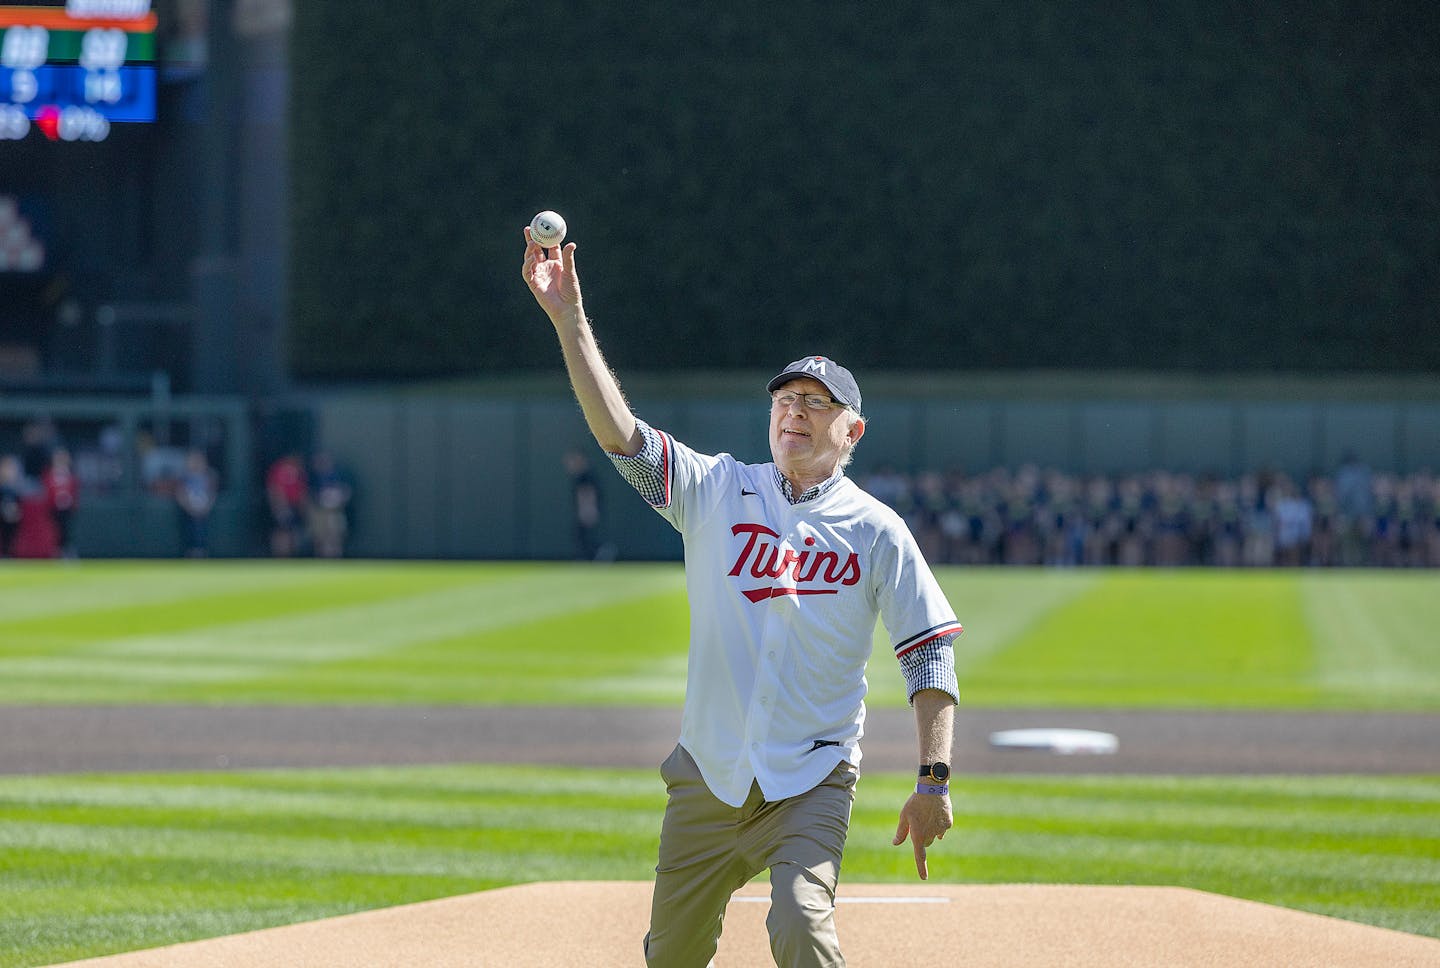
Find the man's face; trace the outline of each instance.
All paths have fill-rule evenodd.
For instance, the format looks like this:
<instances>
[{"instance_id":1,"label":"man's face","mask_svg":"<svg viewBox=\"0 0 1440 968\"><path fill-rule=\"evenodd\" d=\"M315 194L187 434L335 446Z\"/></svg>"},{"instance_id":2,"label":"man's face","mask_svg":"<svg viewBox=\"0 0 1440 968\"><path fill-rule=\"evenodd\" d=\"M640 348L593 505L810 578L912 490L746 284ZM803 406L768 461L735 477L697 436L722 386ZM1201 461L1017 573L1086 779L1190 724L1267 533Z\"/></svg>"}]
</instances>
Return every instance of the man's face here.
<instances>
[{"instance_id":1,"label":"man's face","mask_svg":"<svg viewBox=\"0 0 1440 968\"><path fill-rule=\"evenodd\" d=\"M841 462L864 432L864 424L855 413L839 403L823 411L812 409L805 403L805 395L819 395L833 401L829 390L819 381L809 377L798 377L787 382L771 395L795 394L797 398L787 407L772 402L770 425L770 442L773 459L783 472L827 478Z\"/></svg>"}]
</instances>

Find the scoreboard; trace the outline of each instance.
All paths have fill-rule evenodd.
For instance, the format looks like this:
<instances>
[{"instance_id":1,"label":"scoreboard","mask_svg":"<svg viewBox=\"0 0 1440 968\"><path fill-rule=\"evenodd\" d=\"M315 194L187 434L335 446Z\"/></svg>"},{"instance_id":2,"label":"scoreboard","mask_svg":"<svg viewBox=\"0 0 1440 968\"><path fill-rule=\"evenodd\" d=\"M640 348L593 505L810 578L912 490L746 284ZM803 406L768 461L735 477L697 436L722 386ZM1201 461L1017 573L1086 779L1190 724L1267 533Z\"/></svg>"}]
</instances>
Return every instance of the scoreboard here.
<instances>
[{"instance_id":1,"label":"scoreboard","mask_svg":"<svg viewBox=\"0 0 1440 968\"><path fill-rule=\"evenodd\" d=\"M149 0L41 0L26 6L0 5L0 141L26 138L33 128L54 141L104 141L112 123L153 122L156 118L156 17Z\"/></svg>"}]
</instances>

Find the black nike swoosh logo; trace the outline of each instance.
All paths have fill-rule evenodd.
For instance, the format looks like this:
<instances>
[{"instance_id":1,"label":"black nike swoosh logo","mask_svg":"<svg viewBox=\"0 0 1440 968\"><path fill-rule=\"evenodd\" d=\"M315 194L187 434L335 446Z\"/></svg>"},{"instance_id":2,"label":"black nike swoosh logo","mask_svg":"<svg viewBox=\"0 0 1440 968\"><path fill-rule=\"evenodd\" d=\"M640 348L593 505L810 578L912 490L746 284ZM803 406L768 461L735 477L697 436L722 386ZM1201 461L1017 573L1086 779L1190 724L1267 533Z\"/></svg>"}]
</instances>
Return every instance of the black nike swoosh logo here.
<instances>
[{"instance_id":1,"label":"black nike swoosh logo","mask_svg":"<svg viewBox=\"0 0 1440 968\"><path fill-rule=\"evenodd\" d=\"M742 496L756 496L757 492L742 487L741 492Z\"/></svg>"}]
</instances>

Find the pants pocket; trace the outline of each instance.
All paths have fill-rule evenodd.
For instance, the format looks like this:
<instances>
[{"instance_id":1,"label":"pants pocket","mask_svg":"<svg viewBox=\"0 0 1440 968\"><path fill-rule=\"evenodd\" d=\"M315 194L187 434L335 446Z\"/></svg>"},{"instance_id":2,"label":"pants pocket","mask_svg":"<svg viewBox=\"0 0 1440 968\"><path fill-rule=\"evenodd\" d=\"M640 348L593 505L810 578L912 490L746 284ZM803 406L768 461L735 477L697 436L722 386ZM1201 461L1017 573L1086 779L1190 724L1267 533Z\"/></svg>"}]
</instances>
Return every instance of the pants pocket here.
<instances>
[{"instance_id":1,"label":"pants pocket","mask_svg":"<svg viewBox=\"0 0 1440 968\"><path fill-rule=\"evenodd\" d=\"M668 791L692 780L698 772L693 760L682 746L678 743L667 758L661 763L659 773Z\"/></svg>"}]
</instances>

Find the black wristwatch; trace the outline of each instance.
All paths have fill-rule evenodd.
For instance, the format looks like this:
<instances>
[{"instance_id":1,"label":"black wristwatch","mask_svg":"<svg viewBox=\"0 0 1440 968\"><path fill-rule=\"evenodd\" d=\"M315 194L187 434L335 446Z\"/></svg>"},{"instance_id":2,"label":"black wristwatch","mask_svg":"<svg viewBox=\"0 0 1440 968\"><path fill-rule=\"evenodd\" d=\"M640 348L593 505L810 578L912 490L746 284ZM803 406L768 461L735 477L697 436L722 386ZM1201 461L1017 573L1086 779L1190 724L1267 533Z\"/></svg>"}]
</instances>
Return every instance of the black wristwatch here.
<instances>
[{"instance_id":1,"label":"black wristwatch","mask_svg":"<svg viewBox=\"0 0 1440 968\"><path fill-rule=\"evenodd\" d=\"M927 765L920 765L919 770L919 776L920 780L932 779L935 784L946 784L951 774L948 764L940 762Z\"/></svg>"}]
</instances>

